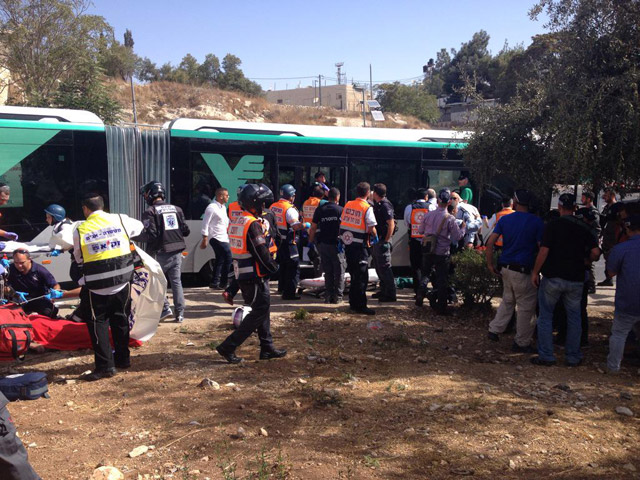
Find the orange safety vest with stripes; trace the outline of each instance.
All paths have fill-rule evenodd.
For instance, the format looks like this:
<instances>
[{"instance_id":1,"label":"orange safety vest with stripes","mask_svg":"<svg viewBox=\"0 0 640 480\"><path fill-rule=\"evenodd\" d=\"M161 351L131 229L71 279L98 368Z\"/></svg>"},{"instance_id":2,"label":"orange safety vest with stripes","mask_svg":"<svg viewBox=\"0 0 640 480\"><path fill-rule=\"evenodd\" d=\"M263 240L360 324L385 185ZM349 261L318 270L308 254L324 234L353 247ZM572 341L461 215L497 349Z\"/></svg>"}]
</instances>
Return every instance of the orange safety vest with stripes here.
<instances>
[{"instance_id":1,"label":"orange safety vest with stripes","mask_svg":"<svg viewBox=\"0 0 640 480\"><path fill-rule=\"evenodd\" d=\"M259 220L249 212L243 210L240 215L229 225L229 240L232 257L235 276L238 281L249 281L267 276L267 273L261 272L259 263L253 257L248 248L247 235L250 227L254 222ZM261 223L265 237L269 243L268 228L262 221Z\"/></svg>"},{"instance_id":2,"label":"orange safety vest with stripes","mask_svg":"<svg viewBox=\"0 0 640 480\"><path fill-rule=\"evenodd\" d=\"M303 217L305 222L312 222L313 217L315 211L319 205L322 199L315 197L311 197L305 201L302 208L303 212Z\"/></svg>"},{"instance_id":3,"label":"orange safety vest with stripes","mask_svg":"<svg viewBox=\"0 0 640 480\"><path fill-rule=\"evenodd\" d=\"M242 210L237 200L228 205L228 216L231 223L235 219L242 214Z\"/></svg>"},{"instance_id":4,"label":"orange safety vest with stripes","mask_svg":"<svg viewBox=\"0 0 640 480\"><path fill-rule=\"evenodd\" d=\"M360 198L347 202L344 208L341 216L340 231L340 236L344 245L359 244L366 245L367 235L367 228L365 220L367 211L372 207L368 202Z\"/></svg>"},{"instance_id":5,"label":"orange safety vest with stripes","mask_svg":"<svg viewBox=\"0 0 640 480\"><path fill-rule=\"evenodd\" d=\"M276 219L276 225L282 236L286 238L288 233L292 230L291 226L287 223L286 219L286 215L287 211L291 208L295 208L293 204L289 201L281 198L281 199L271 205L270 209L274 215Z\"/></svg>"},{"instance_id":6,"label":"orange safety vest with stripes","mask_svg":"<svg viewBox=\"0 0 640 480\"><path fill-rule=\"evenodd\" d=\"M425 215L429 212L428 205L425 201L413 203L411 212L410 221L411 228L410 237L414 239L422 239L424 235L419 233L419 227Z\"/></svg>"},{"instance_id":7,"label":"orange safety vest with stripes","mask_svg":"<svg viewBox=\"0 0 640 480\"><path fill-rule=\"evenodd\" d=\"M508 215L515 212L516 211L511 208L505 208L500 211L496 213L496 225L499 220L504 216ZM496 240L495 244L496 246L501 247L503 246L503 237L501 236Z\"/></svg>"}]
</instances>

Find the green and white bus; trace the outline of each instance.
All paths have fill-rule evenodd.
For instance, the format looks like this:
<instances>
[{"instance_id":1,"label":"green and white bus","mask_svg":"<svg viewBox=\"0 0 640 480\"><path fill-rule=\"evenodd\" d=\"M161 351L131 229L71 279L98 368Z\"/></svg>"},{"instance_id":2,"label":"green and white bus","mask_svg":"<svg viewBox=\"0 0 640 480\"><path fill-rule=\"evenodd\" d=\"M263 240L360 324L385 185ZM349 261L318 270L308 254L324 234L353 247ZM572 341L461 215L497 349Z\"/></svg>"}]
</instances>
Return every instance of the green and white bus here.
<instances>
[{"instance_id":1,"label":"green and white bus","mask_svg":"<svg viewBox=\"0 0 640 480\"><path fill-rule=\"evenodd\" d=\"M465 146L465 134L457 131L332 127L185 119L178 119L156 128L145 128L106 126L94 114L79 111L0 106L0 180L11 187L11 201L1 209L0 228L20 233L20 240L47 243L50 233L44 220L43 209L51 203L63 204L72 220L81 219L80 197L89 190L103 195L110 211L139 217L144 207L138 192L138 186L154 178L168 185L169 201L183 208L192 230L183 267L185 273L205 272L213 255L212 250L199 250L201 216L220 185L227 188L233 202L238 187L246 182L260 182L268 185L276 196L281 184L292 183L298 191L296 202L299 207L307 197L317 170L325 173L329 185L341 189L343 203L352 198L355 185L362 181L387 184L389 198L395 207L400 229L394 237L394 266L408 266L406 229L401 217L411 188L426 187L457 187L457 178L463 167L462 150ZM56 267L57 259L49 266L61 282L67 278L66 269Z\"/></svg>"}]
</instances>

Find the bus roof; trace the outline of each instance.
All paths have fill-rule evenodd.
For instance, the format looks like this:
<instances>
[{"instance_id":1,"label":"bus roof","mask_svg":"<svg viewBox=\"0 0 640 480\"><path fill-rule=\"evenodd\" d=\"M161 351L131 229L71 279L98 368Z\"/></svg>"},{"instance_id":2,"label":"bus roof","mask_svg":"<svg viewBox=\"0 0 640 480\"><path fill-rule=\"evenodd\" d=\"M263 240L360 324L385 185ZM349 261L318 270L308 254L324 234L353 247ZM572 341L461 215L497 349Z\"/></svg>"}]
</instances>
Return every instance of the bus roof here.
<instances>
[{"instance_id":1,"label":"bus roof","mask_svg":"<svg viewBox=\"0 0 640 480\"><path fill-rule=\"evenodd\" d=\"M405 142L434 142L439 143L466 142L470 135L470 132L450 130L433 130L378 128L343 127L285 124L209 120L181 118L164 125L171 131L211 132L216 133L266 135L290 137L306 137L331 139L378 140Z\"/></svg>"},{"instance_id":2,"label":"bus roof","mask_svg":"<svg viewBox=\"0 0 640 480\"><path fill-rule=\"evenodd\" d=\"M0 120L10 120L39 122L53 124L57 123L61 124L70 123L81 125L105 127L103 121L95 114L87 111L66 109L41 108L33 107L0 106Z\"/></svg>"}]
</instances>

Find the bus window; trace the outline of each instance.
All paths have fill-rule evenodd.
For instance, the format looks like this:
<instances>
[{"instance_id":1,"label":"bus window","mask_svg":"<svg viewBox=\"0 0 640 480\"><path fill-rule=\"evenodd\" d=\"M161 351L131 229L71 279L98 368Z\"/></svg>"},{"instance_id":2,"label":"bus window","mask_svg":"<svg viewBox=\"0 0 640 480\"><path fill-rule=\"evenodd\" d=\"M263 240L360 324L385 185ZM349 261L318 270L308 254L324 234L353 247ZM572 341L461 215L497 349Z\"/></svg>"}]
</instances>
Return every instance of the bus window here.
<instances>
[{"instance_id":1,"label":"bus window","mask_svg":"<svg viewBox=\"0 0 640 480\"><path fill-rule=\"evenodd\" d=\"M437 192L444 188L448 188L451 190L459 189L458 182L458 178L460 174L460 170L428 170L429 186Z\"/></svg>"}]
</instances>

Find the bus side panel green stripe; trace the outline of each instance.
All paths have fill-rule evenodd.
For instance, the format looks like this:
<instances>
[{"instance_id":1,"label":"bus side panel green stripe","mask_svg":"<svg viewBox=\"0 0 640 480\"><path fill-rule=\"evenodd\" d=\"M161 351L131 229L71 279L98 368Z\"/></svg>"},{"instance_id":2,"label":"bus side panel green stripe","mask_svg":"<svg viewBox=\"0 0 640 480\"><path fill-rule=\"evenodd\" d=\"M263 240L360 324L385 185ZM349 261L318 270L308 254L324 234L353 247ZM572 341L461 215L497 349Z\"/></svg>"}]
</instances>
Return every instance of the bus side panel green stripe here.
<instances>
[{"instance_id":1,"label":"bus side panel green stripe","mask_svg":"<svg viewBox=\"0 0 640 480\"><path fill-rule=\"evenodd\" d=\"M402 147L442 149L446 148L455 149L462 149L466 147L468 143L448 142L423 142L365 139L332 138L316 137L286 136L251 134L245 134L201 131L179 130L171 130L171 136L187 138L196 138L220 140L250 141L261 142L295 143L314 144L345 145L389 147Z\"/></svg>"},{"instance_id":2,"label":"bus side panel green stripe","mask_svg":"<svg viewBox=\"0 0 640 480\"><path fill-rule=\"evenodd\" d=\"M104 132L106 128L102 125L85 125L61 122L47 123L34 121L14 120L0 119L0 128L32 129L41 130L54 130L58 131L65 130L90 131Z\"/></svg>"},{"instance_id":3,"label":"bus side panel green stripe","mask_svg":"<svg viewBox=\"0 0 640 480\"><path fill-rule=\"evenodd\" d=\"M9 129L0 129L0 175L4 174L60 132L58 130L33 130L25 131Z\"/></svg>"}]
</instances>

